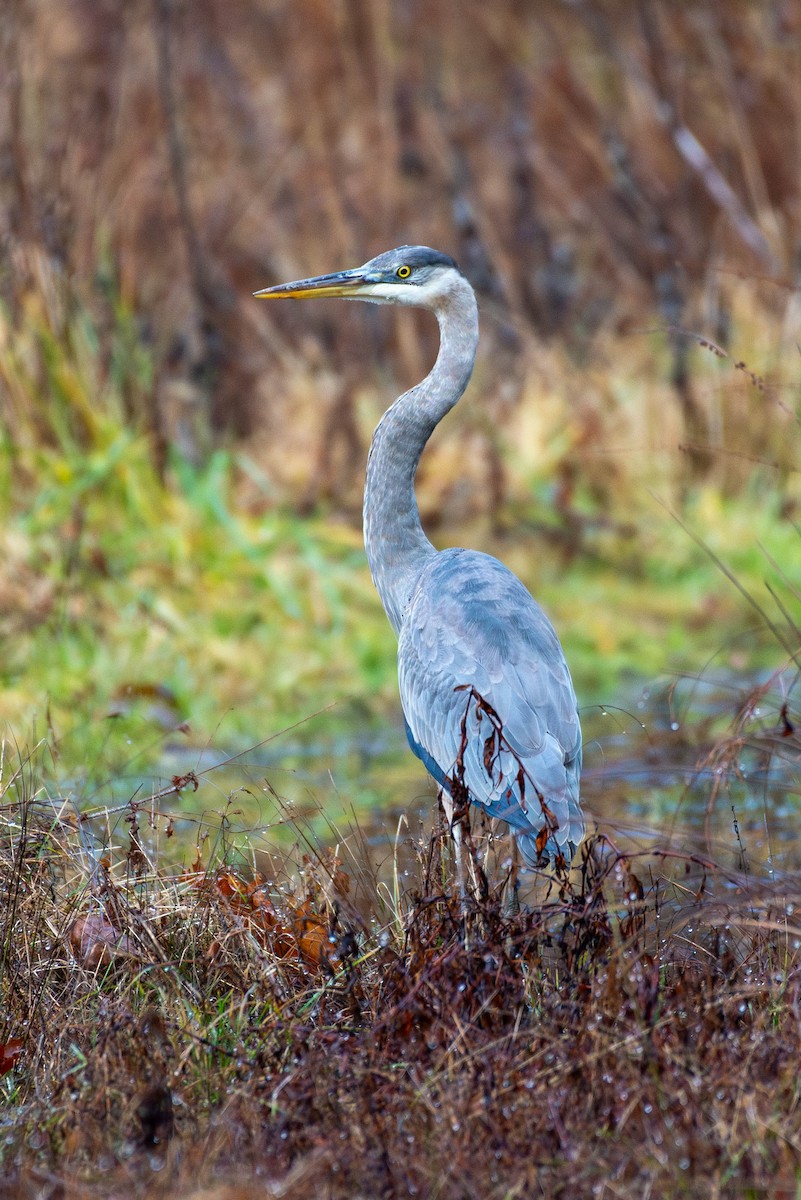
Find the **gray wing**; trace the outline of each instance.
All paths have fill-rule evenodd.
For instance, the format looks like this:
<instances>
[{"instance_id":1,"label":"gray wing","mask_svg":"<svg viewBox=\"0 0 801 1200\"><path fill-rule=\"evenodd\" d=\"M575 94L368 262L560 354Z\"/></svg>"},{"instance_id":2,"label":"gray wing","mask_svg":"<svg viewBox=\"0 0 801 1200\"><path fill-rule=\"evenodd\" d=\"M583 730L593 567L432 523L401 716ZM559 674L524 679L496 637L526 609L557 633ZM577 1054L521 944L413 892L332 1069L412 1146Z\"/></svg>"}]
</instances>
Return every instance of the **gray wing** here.
<instances>
[{"instance_id":1,"label":"gray wing","mask_svg":"<svg viewBox=\"0 0 801 1200\"><path fill-rule=\"evenodd\" d=\"M581 760L581 735L574 691L565 658L551 623L516 576L493 557L469 550L446 550L432 559L420 576L399 633L399 688L412 747L440 783L462 773L471 799L516 828L523 856L532 862L542 858L535 843L543 828L549 831L546 855L558 850L569 860L584 831L578 797Z\"/></svg>"}]
</instances>

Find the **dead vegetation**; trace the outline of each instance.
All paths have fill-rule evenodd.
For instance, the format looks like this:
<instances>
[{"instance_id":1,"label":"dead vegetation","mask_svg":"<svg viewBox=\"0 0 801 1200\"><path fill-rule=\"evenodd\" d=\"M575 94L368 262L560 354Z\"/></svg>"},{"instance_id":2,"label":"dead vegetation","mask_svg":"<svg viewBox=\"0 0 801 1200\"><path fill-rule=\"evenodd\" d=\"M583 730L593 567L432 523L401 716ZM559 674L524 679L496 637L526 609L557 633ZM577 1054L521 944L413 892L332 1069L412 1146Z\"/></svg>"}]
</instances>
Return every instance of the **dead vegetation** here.
<instances>
[{"instance_id":1,"label":"dead vegetation","mask_svg":"<svg viewBox=\"0 0 801 1200\"><path fill-rule=\"evenodd\" d=\"M380 869L363 856L366 843L346 837L338 852L258 858L259 875L225 844L182 870L157 867L144 824L145 802L129 805L126 834L90 854L89 825L34 788L35 772L5 756L1 864L3 894L2 965L3 1195L16 1198L165 1197L437 1196L795 1196L801 1168L801 1125L797 1064L801 1048L801 893L796 879L718 867L707 856L666 849L624 850L600 834L585 843L571 876L543 877L521 907L510 905L502 862L487 873L491 886L472 899L465 932L441 832L411 845L418 865L407 879L392 861ZM799 759L796 714L787 705L779 735L785 760ZM717 756L735 772L736 728Z\"/></svg>"},{"instance_id":2,"label":"dead vegetation","mask_svg":"<svg viewBox=\"0 0 801 1200\"><path fill-rule=\"evenodd\" d=\"M256 287L357 262L404 240L440 245L456 255L479 290L484 318L474 414L459 432L462 490L429 492L430 516L494 511L509 486L496 429L532 403L544 413L555 389L562 399L541 440L565 438L558 463L567 513L576 470L602 497L610 488L604 445L682 446L670 474L740 487L760 458L790 470L777 360L768 346L752 368L770 367L769 421L744 380L727 379L725 439L716 387L700 382L689 328L726 349L733 323L785 325L788 353L793 344L799 198L796 158L798 14L793 6L697 0L678 11L651 0L633 5L438 1L358 3L139 0L124 7L87 0L10 4L2 32L0 232L4 263L0 283L13 330L42 318L57 337L77 299L96 314L105 372L118 372L106 334L128 313L127 351L153 353L158 373L144 384L131 371L123 389L131 417L148 429L162 468L171 447L197 461L226 439L248 437L248 450L269 475L272 496L308 507L322 500L357 508L366 440L391 385L376 382L376 363L389 361L403 385L421 375L434 350L435 331L412 315L383 322L356 306L335 315L324 306L268 313L249 298ZM636 378L654 327L667 343L637 418L591 368L597 362ZM46 346L27 350L35 380L48 389ZM19 411L5 413L13 437L24 437ZM251 488L249 502L263 506L266 496Z\"/></svg>"}]
</instances>

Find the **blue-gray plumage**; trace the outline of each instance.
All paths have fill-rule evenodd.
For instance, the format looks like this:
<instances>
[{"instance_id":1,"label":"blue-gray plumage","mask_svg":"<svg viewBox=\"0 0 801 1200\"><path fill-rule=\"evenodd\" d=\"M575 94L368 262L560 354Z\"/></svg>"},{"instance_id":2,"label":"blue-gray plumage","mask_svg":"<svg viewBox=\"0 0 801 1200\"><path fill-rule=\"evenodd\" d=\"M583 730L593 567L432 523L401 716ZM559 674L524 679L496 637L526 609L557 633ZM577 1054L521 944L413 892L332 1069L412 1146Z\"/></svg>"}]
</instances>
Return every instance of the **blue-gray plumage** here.
<instances>
[{"instance_id":1,"label":"blue-gray plumage","mask_svg":"<svg viewBox=\"0 0 801 1200\"><path fill-rule=\"evenodd\" d=\"M410 745L443 790L446 801L463 784L471 801L513 826L524 859L532 865L559 854L569 862L583 833L579 796L581 734L574 691L564 655L552 625L520 580L495 558L472 550L448 549L438 553L422 530L413 483L422 451L437 424L461 397L472 373L478 339L478 315L474 291L450 257L428 247L405 246L372 259L360 268L266 289L255 295L268 298L330 296L427 307L437 315L441 349L428 377L396 400L380 422L372 439L364 497L364 535L371 574L398 641L400 691Z\"/></svg>"}]
</instances>

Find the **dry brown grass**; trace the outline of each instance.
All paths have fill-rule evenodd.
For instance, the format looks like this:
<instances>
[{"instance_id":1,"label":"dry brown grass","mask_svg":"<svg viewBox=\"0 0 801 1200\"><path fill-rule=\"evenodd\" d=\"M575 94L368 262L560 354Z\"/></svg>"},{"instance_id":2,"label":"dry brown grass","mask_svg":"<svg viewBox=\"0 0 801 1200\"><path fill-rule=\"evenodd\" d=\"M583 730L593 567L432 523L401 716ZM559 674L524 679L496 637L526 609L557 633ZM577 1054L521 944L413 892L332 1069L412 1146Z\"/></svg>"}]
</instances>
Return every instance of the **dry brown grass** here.
<instances>
[{"instance_id":1,"label":"dry brown grass","mask_svg":"<svg viewBox=\"0 0 801 1200\"><path fill-rule=\"evenodd\" d=\"M520 911L511 911L498 868L482 898L472 898L465 936L440 834L416 844L417 864L408 880L376 869L352 840L347 867L323 851L290 861L260 857L264 876L256 879L223 852L182 872L159 869L147 844L144 803L130 805L127 830L97 858L87 853L87 823L73 820L65 804L36 790L35 770L6 753L0 866L4 896L1 975L4 1092L3 1193L15 1200L126 1197L238 1200L241 1196L288 1197L422 1196L492 1200L513 1196L690 1197L795 1196L801 1172L801 1132L797 1065L801 1047L801 895L797 882L771 870L768 881L675 851L625 852L600 835L585 844L571 878L543 879ZM796 714L788 707L780 753L798 756ZM736 772L737 728L717 749L725 770Z\"/></svg>"},{"instance_id":2,"label":"dry brown grass","mask_svg":"<svg viewBox=\"0 0 801 1200\"><path fill-rule=\"evenodd\" d=\"M623 475L628 464L621 451L670 446L668 478L712 472L729 487L740 487L759 459L789 466L781 361L796 338L795 262L799 214L797 46L799 23L793 7L697 0L678 11L650 0L634 5L422 2L359 4L238 2L98 4L91 0L47 0L12 6L3 24L0 129L6 167L0 182L0 236L6 254L2 282L12 324L25 324L29 307L61 287L43 260L62 270L105 323L112 320L117 291L139 321L139 339L156 350L156 387L129 399L163 454L170 443L197 457L226 432L250 436L250 450L267 469L276 494L309 506L324 496L356 508L365 443L382 400L421 373L432 354L434 331L411 316L379 319L361 306L312 306L269 313L249 299L254 287L355 262L402 240L440 244L458 257L482 295L484 338L473 413L462 422L459 462L469 481L469 508L491 512L508 485L497 456L508 447L493 431L556 393L561 399L530 453L561 441L561 458L602 490L611 451ZM638 330L683 325L724 344L733 321L738 335L734 356L771 373L772 389L760 402L731 375L704 380L692 342L675 334L656 356ZM389 360L399 382L375 384L377 362ZM448 498L433 494L428 508L448 513ZM556 333L559 350L542 351Z\"/></svg>"}]
</instances>

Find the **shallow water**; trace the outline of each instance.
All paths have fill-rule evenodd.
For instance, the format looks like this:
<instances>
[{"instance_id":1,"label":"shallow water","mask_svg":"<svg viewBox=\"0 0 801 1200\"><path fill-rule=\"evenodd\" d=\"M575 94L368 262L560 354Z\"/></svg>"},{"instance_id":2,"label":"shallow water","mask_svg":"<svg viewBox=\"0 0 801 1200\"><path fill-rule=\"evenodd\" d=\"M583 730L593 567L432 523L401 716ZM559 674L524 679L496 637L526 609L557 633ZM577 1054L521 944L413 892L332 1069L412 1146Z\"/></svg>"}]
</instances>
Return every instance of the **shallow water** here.
<instances>
[{"instance_id":1,"label":"shallow water","mask_svg":"<svg viewBox=\"0 0 801 1200\"><path fill-rule=\"evenodd\" d=\"M622 704L586 706L582 712L585 744L582 796L589 832L600 830L620 849L703 855L728 869L774 880L801 867L798 811L801 792L801 731L794 677L789 674L754 681L725 677L630 685ZM165 785L174 776L189 777L180 795L163 795L157 809L175 814L174 829L184 825L193 838L205 837L206 852L222 836L245 853L301 843L348 846L351 853L373 854L379 863L393 859L399 827L413 849L436 819L436 789L406 745L399 712L394 722L354 716L349 734L326 735L332 725L343 725L341 710L336 721L323 712L305 725L232 758L226 747L206 747L201 750L177 741L166 747L161 769ZM155 838L159 822L151 822Z\"/></svg>"}]
</instances>

